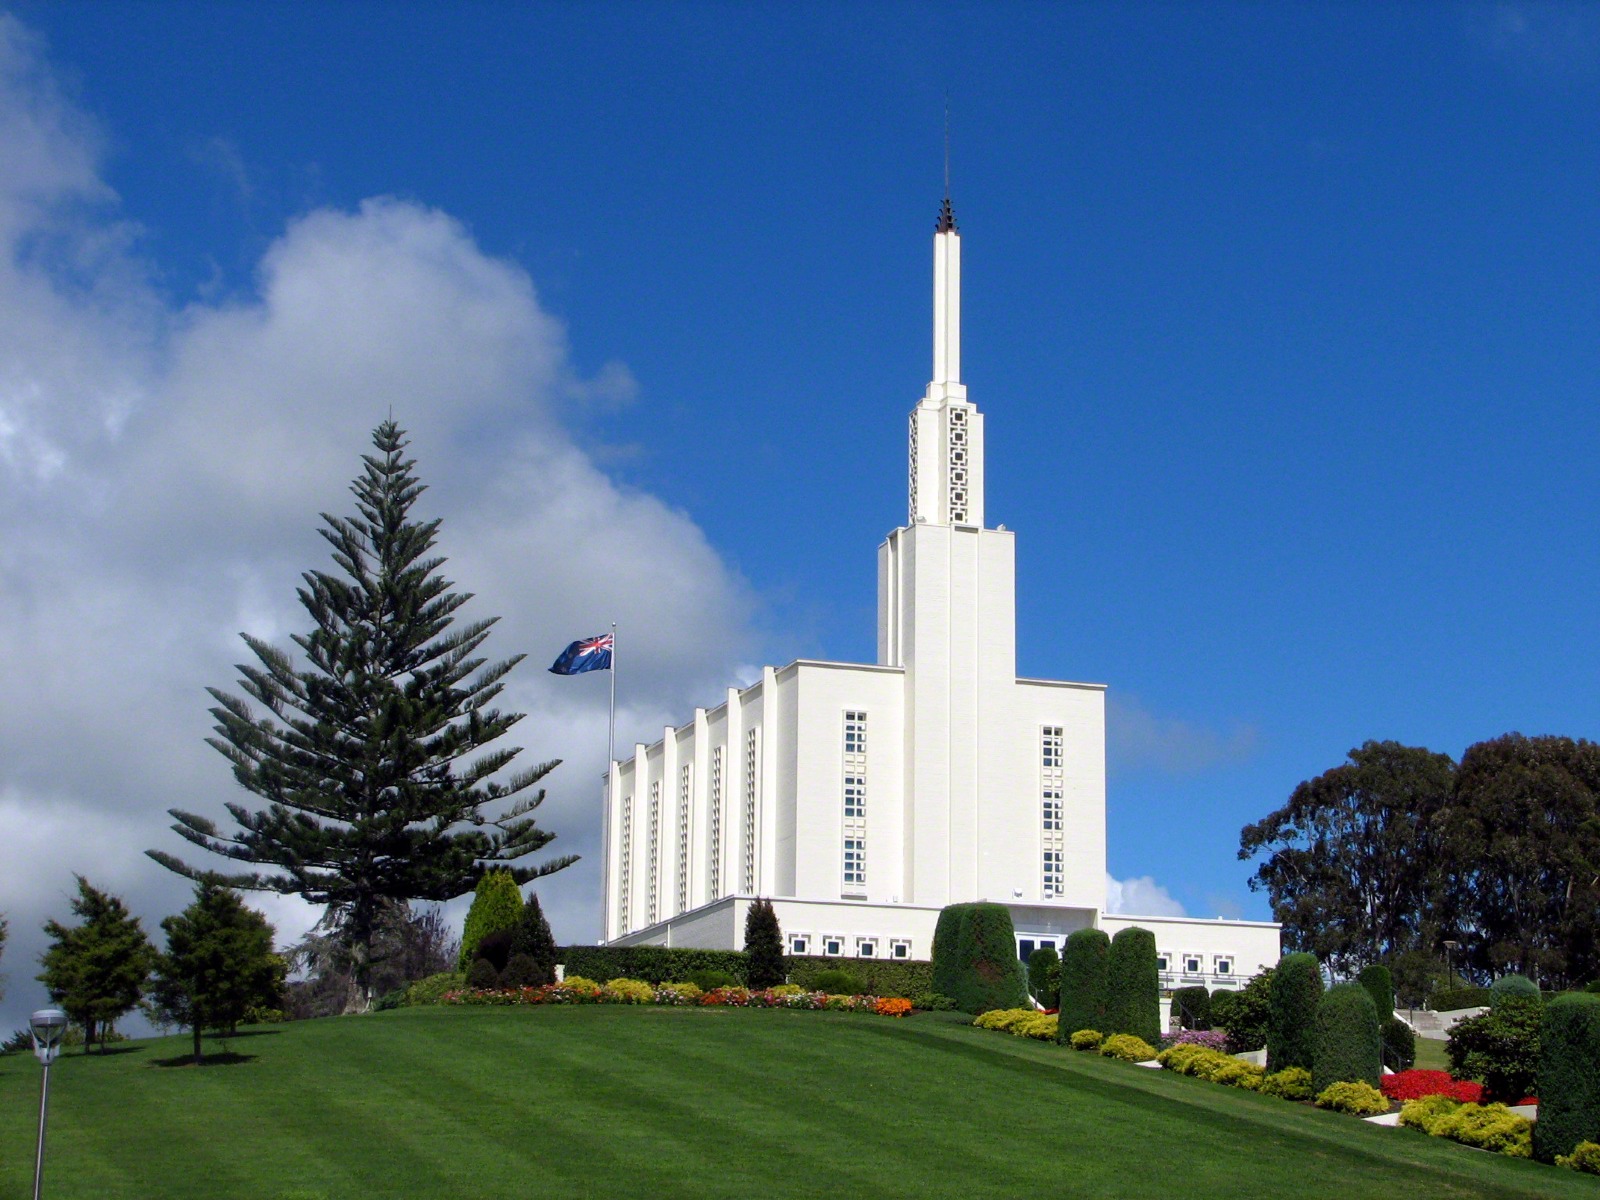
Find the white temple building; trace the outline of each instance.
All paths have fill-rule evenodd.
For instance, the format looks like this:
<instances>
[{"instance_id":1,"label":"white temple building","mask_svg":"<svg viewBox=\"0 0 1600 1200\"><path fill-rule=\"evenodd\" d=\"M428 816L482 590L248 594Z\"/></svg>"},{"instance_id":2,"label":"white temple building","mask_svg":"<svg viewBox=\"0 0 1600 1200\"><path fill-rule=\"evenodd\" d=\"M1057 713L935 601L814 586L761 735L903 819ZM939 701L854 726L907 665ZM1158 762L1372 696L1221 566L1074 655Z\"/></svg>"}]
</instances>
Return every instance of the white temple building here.
<instances>
[{"instance_id":1,"label":"white temple building","mask_svg":"<svg viewBox=\"0 0 1600 1200\"><path fill-rule=\"evenodd\" d=\"M932 381L909 417L909 519L878 547L878 661L872 665L803 660L763 671L760 682L727 691L726 700L610 766L605 808L603 933L607 943L739 948L748 905L759 895L773 900L790 954L928 959L937 914L948 903L987 899L1010 907L1022 956L1081 928L1143 926L1155 932L1166 986L1239 982L1279 959L1278 924L1107 914L1105 685L1020 678L1016 675L1015 534L984 522L984 420L961 381L960 238L948 198L935 229Z\"/></svg>"}]
</instances>

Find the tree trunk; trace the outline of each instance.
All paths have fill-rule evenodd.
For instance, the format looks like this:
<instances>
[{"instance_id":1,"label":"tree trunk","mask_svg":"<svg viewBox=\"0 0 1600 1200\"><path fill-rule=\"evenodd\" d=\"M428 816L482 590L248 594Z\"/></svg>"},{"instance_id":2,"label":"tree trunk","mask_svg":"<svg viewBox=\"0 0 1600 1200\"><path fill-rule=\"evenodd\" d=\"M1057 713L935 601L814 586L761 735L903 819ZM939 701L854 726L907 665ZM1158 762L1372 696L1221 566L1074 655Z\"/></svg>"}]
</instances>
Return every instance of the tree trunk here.
<instances>
[{"instance_id":1,"label":"tree trunk","mask_svg":"<svg viewBox=\"0 0 1600 1200\"><path fill-rule=\"evenodd\" d=\"M197 1066L202 1065L203 1056L202 1049L202 1033L200 1025L197 1023L192 1027L193 1033L193 1048L194 1062Z\"/></svg>"}]
</instances>

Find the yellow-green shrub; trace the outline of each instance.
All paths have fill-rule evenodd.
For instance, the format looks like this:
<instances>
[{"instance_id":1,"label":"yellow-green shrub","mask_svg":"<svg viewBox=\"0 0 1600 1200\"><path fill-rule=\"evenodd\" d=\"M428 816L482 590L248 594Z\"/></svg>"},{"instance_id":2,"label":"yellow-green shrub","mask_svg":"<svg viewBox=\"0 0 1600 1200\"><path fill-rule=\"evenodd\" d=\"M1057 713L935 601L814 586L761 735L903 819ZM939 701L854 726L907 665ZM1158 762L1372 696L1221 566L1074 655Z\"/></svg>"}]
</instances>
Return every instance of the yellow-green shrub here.
<instances>
[{"instance_id":1,"label":"yellow-green shrub","mask_svg":"<svg viewBox=\"0 0 1600 1200\"><path fill-rule=\"evenodd\" d=\"M1435 1132L1436 1123L1442 1118L1459 1108L1461 1103L1443 1094L1435 1094L1406 1102L1401 1109L1399 1123L1431 1135Z\"/></svg>"},{"instance_id":2,"label":"yellow-green shrub","mask_svg":"<svg viewBox=\"0 0 1600 1200\"><path fill-rule=\"evenodd\" d=\"M783 983L768 989L773 995L794 995L801 994L805 989L796 984L787 983Z\"/></svg>"},{"instance_id":3,"label":"yellow-green shrub","mask_svg":"<svg viewBox=\"0 0 1600 1200\"><path fill-rule=\"evenodd\" d=\"M1600 1175L1600 1143L1585 1141L1577 1144L1570 1155L1558 1155L1554 1160L1556 1165L1581 1172Z\"/></svg>"},{"instance_id":4,"label":"yellow-green shrub","mask_svg":"<svg viewBox=\"0 0 1600 1200\"><path fill-rule=\"evenodd\" d=\"M1017 1020L1010 1026L1010 1032L1015 1035L1053 1042L1057 1040L1058 1028L1058 1016L1054 1014L1047 1014L1035 1012Z\"/></svg>"},{"instance_id":5,"label":"yellow-green shrub","mask_svg":"<svg viewBox=\"0 0 1600 1200\"><path fill-rule=\"evenodd\" d=\"M1116 1034L1105 1039L1100 1046L1100 1054L1129 1062L1141 1062L1155 1058L1157 1053L1154 1047L1140 1037L1130 1034Z\"/></svg>"},{"instance_id":6,"label":"yellow-green shrub","mask_svg":"<svg viewBox=\"0 0 1600 1200\"><path fill-rule=\"evenodd\" d=\"M1082 1051L1097 1051L1103 1040L1103 1036L1100 1032L1090 1029L1081 1029L1072 1033L1070 1037L1070 1044L1074 1049Z\"/></svg>"},{"instance_id":7,"label":"yellow-green shrub","mask_svg":"<svg viewBox=\"0 0 1600 1200\"><path fill-rule=\"evenodd\" d=\"M568 976L561 982L561 986L591 998L597 996L603 991L601 985L590 979L580 976Z\"/></svg>"},{"instance_id":8,"label":"yellow-green shrub","mask_svg":"<svg viewBox=\"0 0 1600 1200\"><path fill-rule=\"evenodd\" d=\"M1498 1103L1486 1105L1467 1103L1436 1119L1431 1132L1436 1136L1442 1136L1466 1145L1513 1157L1531 1158L1531 1122Z\"/></svg>"},{"instance_id":9,"label":"yellow-green shrub","mask_svg":"<svg viewBox=\"0 0 1600 1200\"><path fill-rule=\"evenodd\" d=\"M638 1004L648 1004L653 1002L655 989L650 985L641 981L623 978L609 980L602 990L607 1000L615 1003Z\"/></svg>"},{"instance_id":10,"label":"yellow-green shrub","mask_svg":"<svg viewBox=\"0 0 1600 1200\"><path fill-rule=\"evenodd\" d=\"M1180 1074L1209 1078L1209 1073L1234 1060L1222 1051L1194 1044L1177 1044L1157 1054L1157 1061L1165 1068Z\"/></svg>"},{"instance_id":11,"label":"yellow-green shrub","mask_svg":"<svg viewBox=\"0 0 1600 1200\"><path fill-rule=\"evenodd\" d=\"M1265 1068L1233 1058L1228 1064L1219 1065L1208 1077L1212 1082L1248 1090L1257 1090L1265 1077Z\"/></svg>"},{"instance_id":12,"label":"yellow-green shrub","mask_svg":"<svg viewBox=\"0 0 1600 1200\"><path fill-rule=\"evenodd\" d=\"M1324 1089L1314 1100L1317 1107L1363 1117L1377 1115L1389 1111L1390 1102L1379 1090L1364 1082L1337 1082Z\"/></svg>"},{"instance_id":13,"label":"yellow-green shrub","mask_svg":"<svg viewBox=\"0 0 1600 1200\"><path fill-rule=\"evenodd\" d=\"M972 1021L975 1027L994 1030L1009 1031L1013 1023L1022 1018L1034 1015L1034 1010L1028 1009L1015 1008L1011 1009L993 1009L980 1014Z\"/></svg>"},{"instance_id":14,"label":"yellow-green shrub","mask_svg":"<svg viewBox=\"0 0 1600 1200\"><path fill-rule=\"evenodd\" d=\"M1289 1067L1277 1072L1265 1075L1257 1089L1263 1094L1293 1101L1302 1101L1312 1099L1312 1075L1309 1069L1301 1067Z\"/></svg>"}]
</instances>

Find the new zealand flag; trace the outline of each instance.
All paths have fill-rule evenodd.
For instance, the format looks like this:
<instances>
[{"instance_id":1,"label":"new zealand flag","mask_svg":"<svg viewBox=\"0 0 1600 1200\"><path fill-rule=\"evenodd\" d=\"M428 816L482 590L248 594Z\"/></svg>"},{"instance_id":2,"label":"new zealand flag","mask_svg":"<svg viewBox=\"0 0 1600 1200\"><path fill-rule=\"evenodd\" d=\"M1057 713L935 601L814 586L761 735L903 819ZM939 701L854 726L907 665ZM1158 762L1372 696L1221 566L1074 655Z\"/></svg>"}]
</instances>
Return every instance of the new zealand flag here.
<instances>
[{"instance_id":1,"label":"new zealand flag","mask_svg":"<svg viewBox=\"0 0 1600 1200\"><path fill-rule=\"evenodd\" d=\"M607 633L602 635L573 642L564 650L549 670L559 675L573 675L590 671L610 669L612 664L614 634Z\"/></svg>"}]
</instances>

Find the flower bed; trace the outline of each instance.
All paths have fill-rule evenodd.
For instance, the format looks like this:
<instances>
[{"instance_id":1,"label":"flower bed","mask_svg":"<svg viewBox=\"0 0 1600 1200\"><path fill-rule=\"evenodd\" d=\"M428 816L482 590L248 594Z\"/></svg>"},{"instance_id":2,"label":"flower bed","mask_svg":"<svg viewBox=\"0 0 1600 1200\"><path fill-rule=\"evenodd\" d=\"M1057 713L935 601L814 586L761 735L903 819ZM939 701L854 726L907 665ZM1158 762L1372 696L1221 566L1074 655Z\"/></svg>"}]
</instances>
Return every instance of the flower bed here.
<instances>
[{"instance_id":1,"label":"flower bed","mask_svg":"<svg viewBox=\"0 0 1600 1200\"><path fill-rule=\"evenodd\" d=\"M464 989L447 992L441 999L441 1004L469 1006L524 1006L578 1004L651 1004L669 1006L741 1007L747 1008L855 1011L893 1017L907 1016L914 1008L909 1000L862 995L850 996L804 991L791 985L753 991L742 987L723 987L704 992L693 983L665 983L654 986L635 980L617 979L602 985L580 977L570 977L560 983L531 987L496 989Z\"/></svg>"},{"instance_id":2,"label":"flower bed","mask_svg":"<svg viewBox=\"0 0 1600 1200\"><path fill-rule=\"evenodd\" d=\"M1224 1031L1173 1030L1161 1039L1161 1048L1166 1049L1180 1045L1195 1045L1218 1051L1227 1051L1227 1035Z\"/></svg>"},{"instance_id":3,"label":"flower bed","mask_svg":"<svg viewBox=\"0 0 1600 1200\"><path fill-rule=\"evenodd\" d=\"M1383 1077L1381 1084L1382 1091L1390 1100L1404 1102L1440 1094L1461 1103L1477 1103L1482 1101L1483 1085L1472 1080L1456 1080L1448 1072L1437 1070L1412 1069Z\"/></svg>"}]
</instances>

